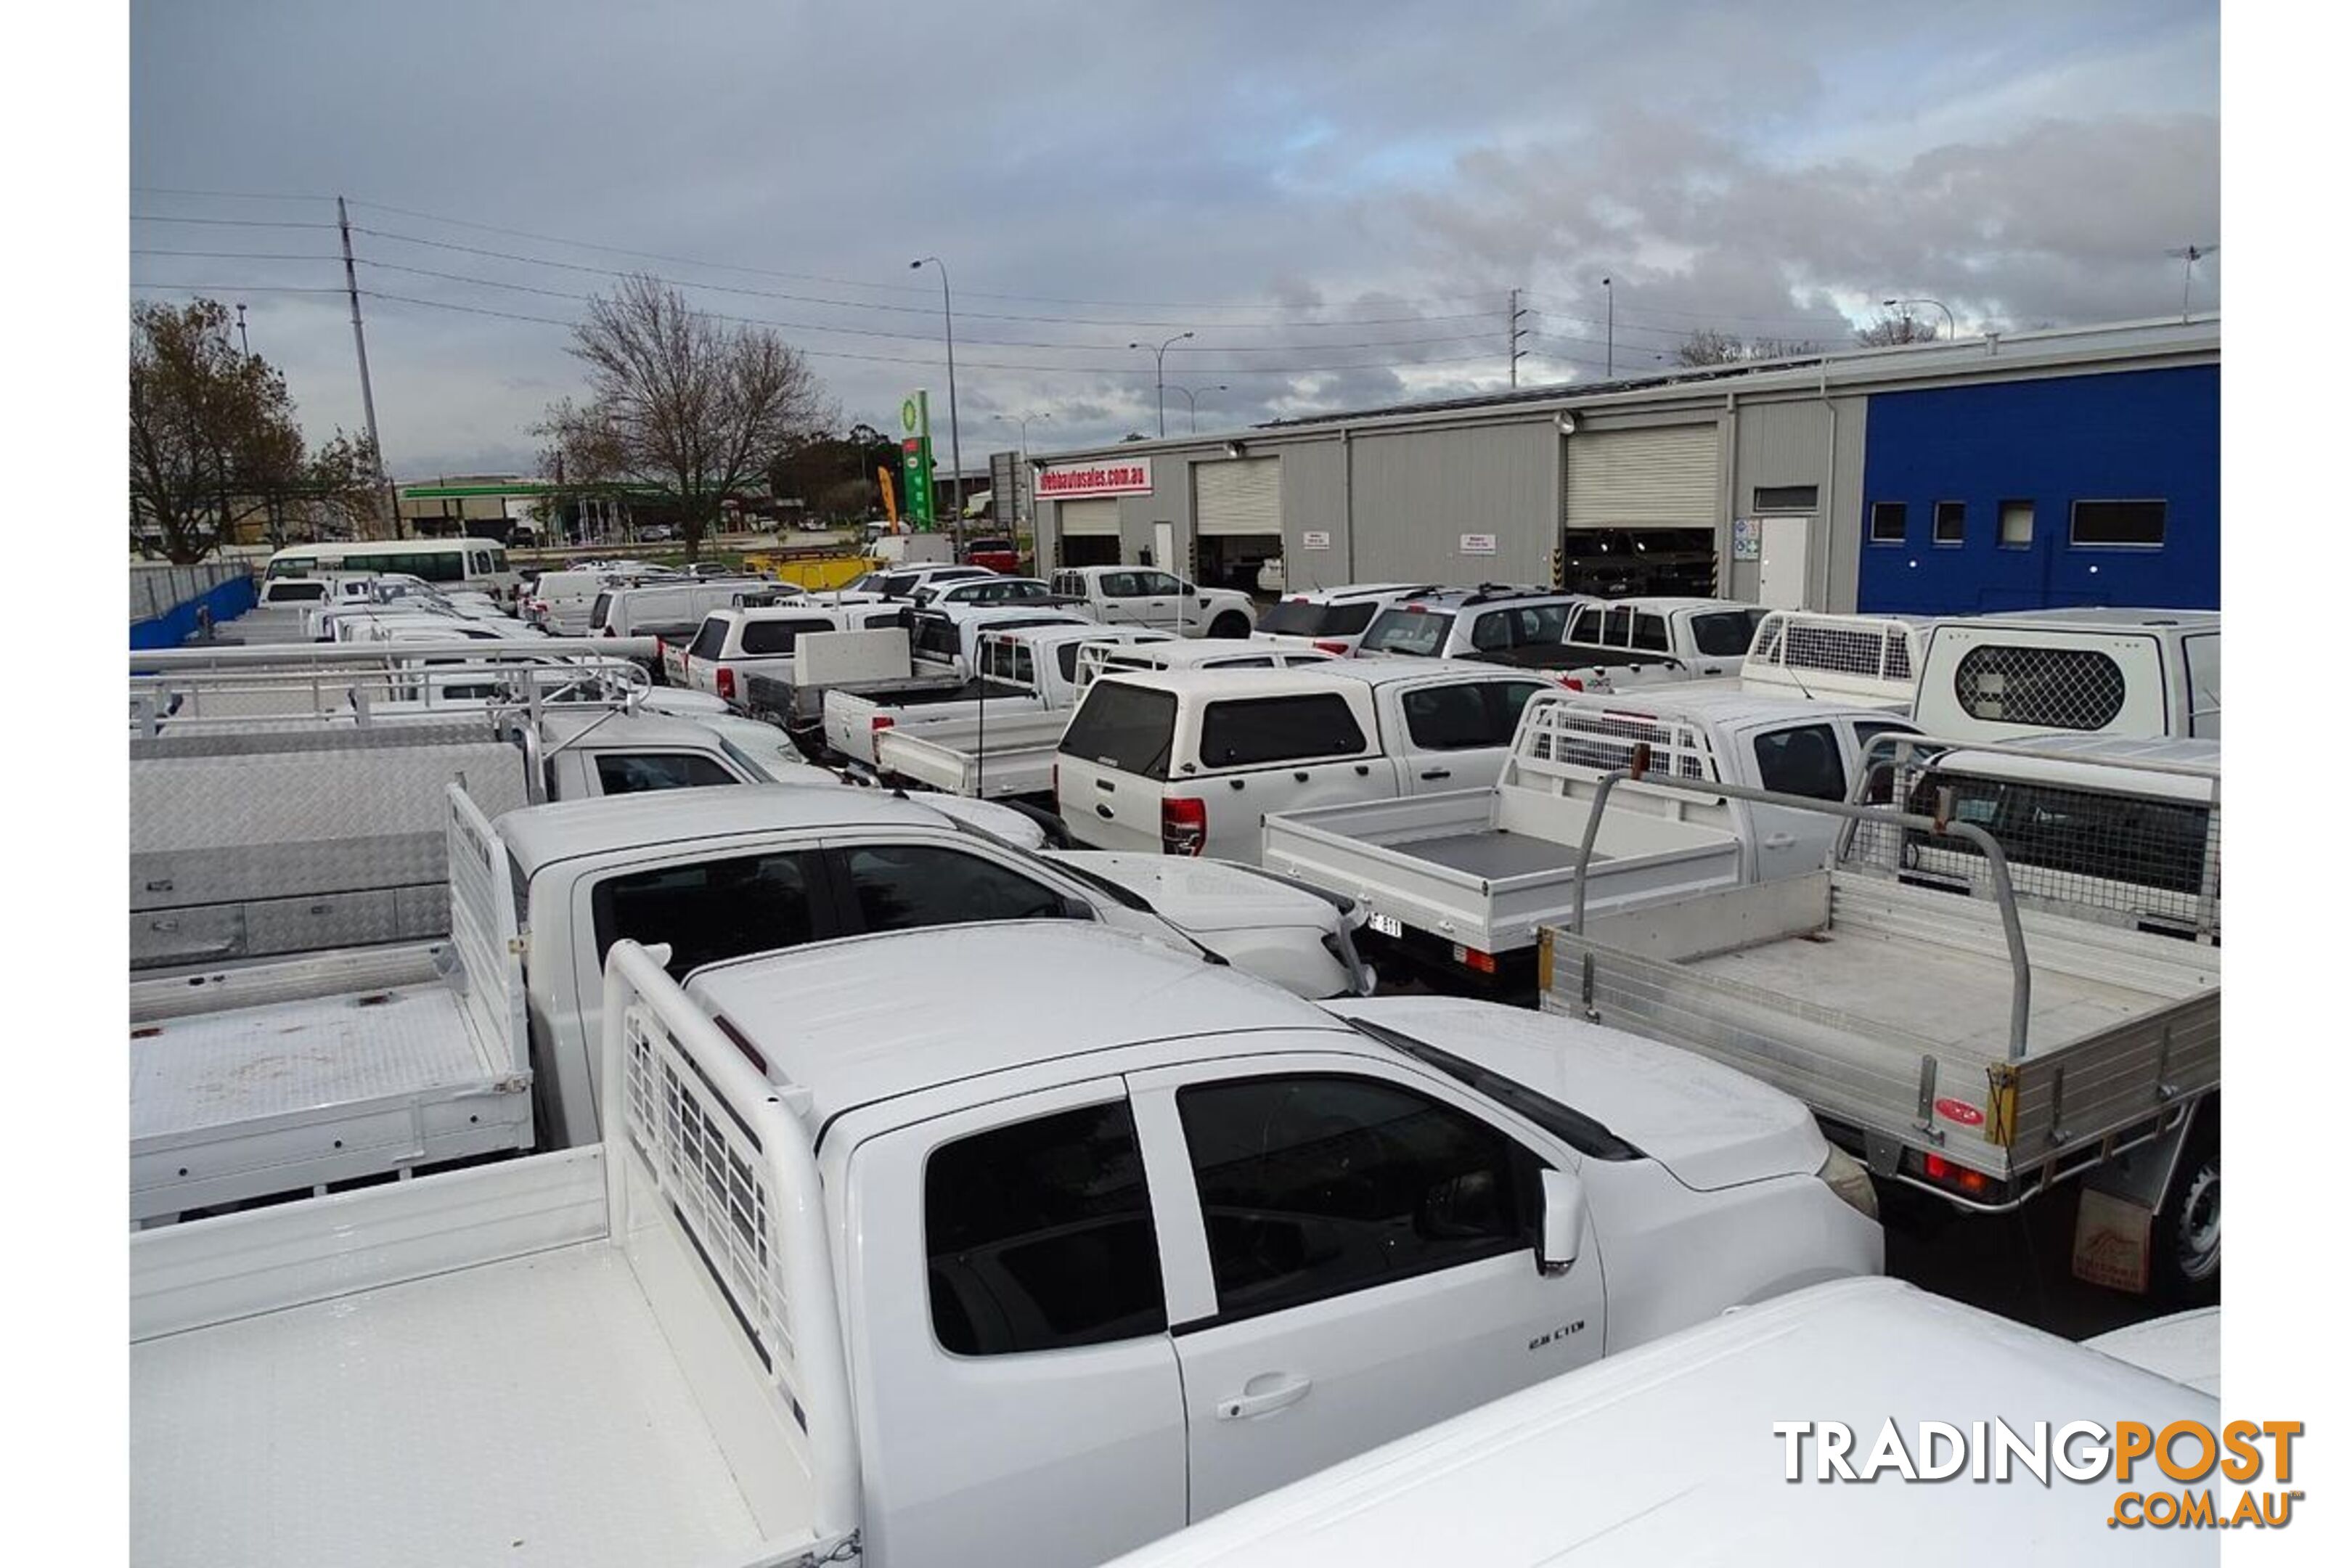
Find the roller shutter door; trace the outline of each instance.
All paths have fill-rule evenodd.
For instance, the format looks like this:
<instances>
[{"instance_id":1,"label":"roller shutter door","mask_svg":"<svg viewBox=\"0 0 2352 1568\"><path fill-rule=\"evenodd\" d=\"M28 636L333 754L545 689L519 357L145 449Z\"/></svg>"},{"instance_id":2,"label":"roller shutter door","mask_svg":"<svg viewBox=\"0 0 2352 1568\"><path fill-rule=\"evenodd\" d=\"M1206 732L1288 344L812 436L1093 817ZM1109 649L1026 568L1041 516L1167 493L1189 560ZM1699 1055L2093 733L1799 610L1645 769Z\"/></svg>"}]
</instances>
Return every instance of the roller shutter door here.
<instances>
[{"instance_id":1,"label":"roller shutter door","mask_svg":"<svg viewBox=\"0 0 2352 1568\"><path fill-rule=\"evenodd\" d=\"M1565 525L1571 530L1623 527L1715 527L1721 510L1718 433L1713 423L1658 429L1578 434L1562 439L1567 477Z\"/></svg>"},{"instance_id":2,"label":"roller shutter door","mask_svg":"<svg viewBox=\"0 0 2352 1568\"><path fill-rule=\"evenodd\" d=\"M1199 464L1192 470L1196 505L1196 535L1203 537L1281 534L1280 458L1264 458Z\"/></svg>"},{"instance_id":3,"label":"roller shutter door","mask_svg":"<svg viewBox=\"0 0 2352 1568\"><path fill-rule=\"evenodd\" d=\"M1120 532L1118 501L1114 498L1062 501L1058 503L1058 528L1062 537L1118 537Z\"/></svg>"}]
</instances>

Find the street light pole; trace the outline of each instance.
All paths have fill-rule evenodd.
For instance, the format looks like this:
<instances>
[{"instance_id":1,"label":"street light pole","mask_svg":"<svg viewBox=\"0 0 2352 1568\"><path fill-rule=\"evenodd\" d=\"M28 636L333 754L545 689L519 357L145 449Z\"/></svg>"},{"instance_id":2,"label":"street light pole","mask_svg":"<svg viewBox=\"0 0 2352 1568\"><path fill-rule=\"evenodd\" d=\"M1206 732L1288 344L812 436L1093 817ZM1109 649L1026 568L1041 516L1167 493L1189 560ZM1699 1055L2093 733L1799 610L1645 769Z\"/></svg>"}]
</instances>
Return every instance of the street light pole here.
<instances>
[{"instance_id":1,"label":"street light pole","mask_svg":"<svg viewBox=\"0 0 2352 1568\"><path fill-rule=\"evenodd\" d=\"M950 521L950 533L960 541L961 535L963 472L961 462L960 434L953 351L951 293L948 271L937 257L931 256L910 262L910 269L919 269L927 263L937 268L941 279L950 417L951 460L954 466L953 489L953 509Z\"/></svg>"},{"instance_id":2,"label":"street light pole","mask_svg":"<svg viewBox=\"0 0 2352 1568\"><path fill-rule=\"evenodd\" d=\"M1887 308L1906 307L1916 305L1931 305L1943 312L1947 321L1948 338L1956 340L1957 336L1956 318L1949 308L1939 300L1925 298L1911 299L1887 299L1881 303Z\"/></svg>"},{"instance_id":3,"label":"street light pole","mask_svg":"<svg viewBox=\"0 0 2352 1568\"><path fill-rule=\"evenodd\" d=\"M1027 425L1034 420L1050 419L1050 413L1034 413L1017 416L998 414L992 416L996 421L1017 423L1021 458L1020 478L1016 485L1016 502L1021 520L1032 527L1034 540L1034 490L1029 467L1029 452L1026 431Z\"/></svg>"},{"instance_id":4,"label":"street light pole","mask_svg":"<svg viewBox=\"0 0 2352 1568\"><path fill-rule=\"evenodd\" d=\"M250 358L249 341L247 334L246 315L247 306L242 302L238 302L236 307L241 353L246 357Z\"/></svg>"},{"instance_id":5,"label":"street light pole","mask_svg":"<svg viewBox=\"0 0 2352 1568\"><path fill-rule=\"evenodd\" d=\"M1606 377L1613 380L1613 279L1605 275L1601 280L1606 302Z\"/></svg>"},{"instance_id":6,"label":"street light pole","mask_svg":"<svg viewBox=\"0 0 2352 1568\"><path fill-rule=\"evenodd\" d=\"M1155 386L1158 409L1158 436L1165 437L1164 384L1164 354L1172 343L1195 337L1194 331L1186 331L1161 342L1155 349ZM1139 349L1149 346L1140 342L1130 342L1130 349Z\"/></svg>"},{"instance_id":7,"label":"street light pole","mask_svg":"<svg viewBox=\"0 0 2352 1568\"><path fill-rule=\"evenodd\" d=\"M1196 390L1179 385L1172 388L1187 396L1190 417L1190 433L1197 435L1197 395ZM1230 390L1227 385L1221 384L1206 390L1220 392Z\"/></svg>"}]
</instances>

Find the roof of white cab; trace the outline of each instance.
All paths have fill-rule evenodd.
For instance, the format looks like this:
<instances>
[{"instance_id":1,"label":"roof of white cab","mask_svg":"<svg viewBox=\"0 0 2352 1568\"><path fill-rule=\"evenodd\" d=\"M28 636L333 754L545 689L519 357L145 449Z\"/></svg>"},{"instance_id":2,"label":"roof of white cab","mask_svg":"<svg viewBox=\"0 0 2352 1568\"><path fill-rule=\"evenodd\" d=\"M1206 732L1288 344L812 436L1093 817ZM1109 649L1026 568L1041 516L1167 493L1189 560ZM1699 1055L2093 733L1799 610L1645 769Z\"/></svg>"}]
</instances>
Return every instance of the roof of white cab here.
<instances>
[{"instance_id":1,"label":"roof of white cab","mask_svg":"<svg viewBox=\"0 0 2352 1568\"><path fill-rule=\"evenodd\" d=\"M1596 606L1606 609L1631 608L1663 614L1683 611L1757 611L1763 614L1761 606L1750 602L1730 599L1685 595L1681 596L1641 596L1593 600Z\"/></svg>"},{"instance_id":2,"label":"roof of white cab","mask_svg":"<svg viewBox=\"0 0 2352 1568\"><path fill-rule=\"evenodd\" d=\"M2219 629L2219 610L2076 606L2003 613L1948 620L1938 624L1965 627L1994 627L2010 626L2047 626L2088 630L2135 630L2171 626L2200 630Z\"/></svg>"},{"instance_id":3,"label":"roof of white cab","mask_svg":"<svg viewBox=\"0 0 2352 1568\"><path fill-rule=\"evenodd\" d=\"M938 829L949 825L941 815L892 792L831 785L747 784L653 791L523 807L502 815L496 825L520 868L529 877L550 864L581 856L790 829L840 827L897 827Z\"/></svg>"},{"instance_id":4,"label":"roof of white cab","mask_svg":"<svg viewBox=\"0 0 2352 1568\"><path fill-rule=\"evenodd\" d=\"M1863 703L1843 703L1759 693L1726 683L1694 683L1691 690L1676 683L1642 687L1621 693L1580 693L1563 689L1556 699L1587 710L1689 719L1704 722L1731 724L1799 718L1822 719L1844 715L1884 721L1906 730L1912 726L1884 708Z\"/></svg>"},{"instance_id":5,"label":"roof of white cab","mask_svg":"<svg viewBox=\"0 0 2352 1568\"><path fill-rule=\"evenodd\" d=\"M688 992L752 1043L776 1079L809 1089L819 1121L841 1111L940 1084L1086 1053L1180 1037L1258 1030L1334 1032L1361 1049L1374 1047L1319 1008L1253 977L1165 944L1082 921L1042 921L944 926L849 939L709 965L688 977ZM1050 976L1050 998L1039 990Z\"/></svg>"},{"instance_id":6,"label":"roof of white cab","mask_svg":"<svg viewBox=\"0 0 2352 1568\"><path fill-rule=\"evenodd\" d=\"M1916 1460L1922 1420L1959 1427L2000 1416L2027 1436L2033 1420L2216 1421L2212 1396L2043 1332L1881 1277L1830 1283L1768 1300L1551 1379L1257 1498L1115 1561L1117 1567L1339 1568L1398 1559L1400 1542L1439 1542L1445 1561L1494 1565L1736 1563L1742 1568L1819 1568L1830 1542L1840 1558L2048 1558L2060 1550L2070 1563L2213 1560L2204 1531L2107 1529L2115 1484L2037 1483L1907 1482L1883 1471L1874 1484L1784 1479L1788 1439L1774 1435L1775 1422L1841 1422L1853 1432L1853 1464L1863 1463L1890 1419Z\"/></svg>"},{"instance_id":7,"label":"roof of white cab","mask_svg":"<svg viewBox=\"0 0 2352 1568\"><path fill-rule=\"evenodd\" d=\"M1179 698L1209 697L1223 700L1296 695L1337 679L1372 688L1448 675L1473 674L1494 678L1526 677L1528 672L1464 660L1357 661L1334 658L1302 663L1289 668L1189 668L1133 669L1115 666L1106 669L1097 684L1111 680L1171 692ZM1250 644L1235 643L1233 651L1247 651Z\"/></svg>"},{"instance_id":8,"label":"roof of white cab","mask_svg":"<svg viewBox=\"0 0 2352 1568\"><path fill-rule=\"evenodd\" d=\"M1418 593L1436 593L1444 590L1444 584L1423 583L1373 583L1370 584L1352 584L1286 593L1281 596L1282 602L1333 603L1365 597Z\"/></svg>"}]
</instances>

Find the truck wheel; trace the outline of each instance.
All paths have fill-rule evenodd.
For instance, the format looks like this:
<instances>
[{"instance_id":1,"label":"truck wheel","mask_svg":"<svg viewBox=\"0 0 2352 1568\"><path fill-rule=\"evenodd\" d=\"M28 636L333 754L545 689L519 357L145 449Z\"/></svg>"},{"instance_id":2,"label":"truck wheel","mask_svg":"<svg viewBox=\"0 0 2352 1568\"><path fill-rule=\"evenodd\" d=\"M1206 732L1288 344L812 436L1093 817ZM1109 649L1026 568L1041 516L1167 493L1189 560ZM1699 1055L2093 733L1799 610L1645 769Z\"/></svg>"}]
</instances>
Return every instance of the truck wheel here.
<instances>
[{"instance_id":1,"label":"truck wheel","mask_svg":"<svg viewBox=\"0 0 2352 1568\"><path fill-rule=\"evenodd\" d=\"M1250 624L1246 617L1235 612L1227 612L1217 616L1213 622L1207 633L1211 637L1227 639L1243 639L1249 635Z\"/></svg>"},{"instance_id":2,"label":"truck wheel","mask_svg":"<svg viewBox=\"0 0 2352 1568\"><path fill-rule=\"evenodd\" d=\"M2221 1270L2221 1151L2217 1119L2208 1115L2192 1133L2151 1231L2151 1286L2160 1297L2183 1306L2208 1304L2219 1300Z\"/></svg>"}]
</instances>

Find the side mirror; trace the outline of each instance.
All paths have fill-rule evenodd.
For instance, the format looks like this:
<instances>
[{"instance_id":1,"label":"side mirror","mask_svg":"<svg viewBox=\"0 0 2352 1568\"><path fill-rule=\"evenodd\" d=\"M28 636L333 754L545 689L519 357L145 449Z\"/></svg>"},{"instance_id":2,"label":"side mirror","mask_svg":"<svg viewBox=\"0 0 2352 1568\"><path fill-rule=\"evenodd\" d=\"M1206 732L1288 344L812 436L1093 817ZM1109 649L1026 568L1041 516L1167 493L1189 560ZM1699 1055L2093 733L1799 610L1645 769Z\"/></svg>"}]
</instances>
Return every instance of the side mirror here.
<instances>
[{"instance_id":1,"label":"side mirror","mask_svg":"<svg viewBox=\"0 0 2352 1568\"><path fill-rule=\"evenodd\" d=\"M1586 1226L1587 1206L1580 1178L1571 1172L1546 1168L1540 1172L1541 1212L1538 1252L1538 1271L1548 1275L1564 1273L1579 1258Z\"/></svg>"}]
</instances>

